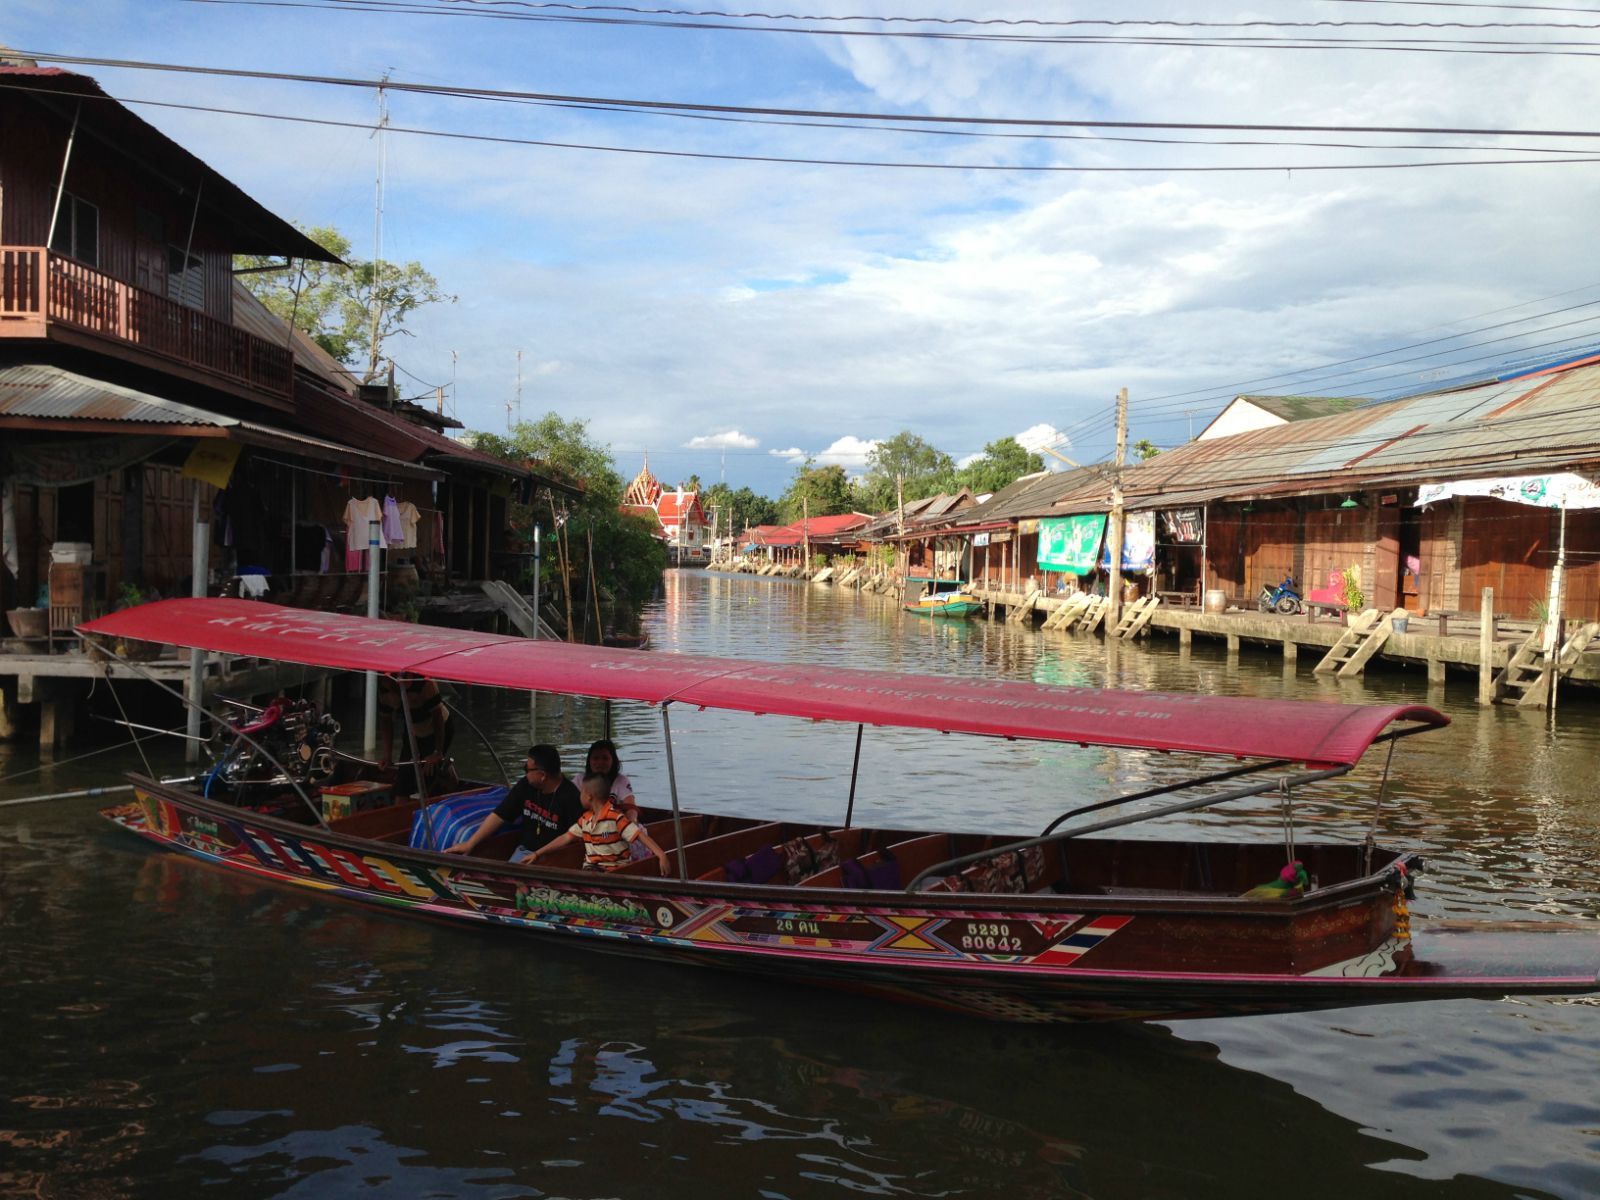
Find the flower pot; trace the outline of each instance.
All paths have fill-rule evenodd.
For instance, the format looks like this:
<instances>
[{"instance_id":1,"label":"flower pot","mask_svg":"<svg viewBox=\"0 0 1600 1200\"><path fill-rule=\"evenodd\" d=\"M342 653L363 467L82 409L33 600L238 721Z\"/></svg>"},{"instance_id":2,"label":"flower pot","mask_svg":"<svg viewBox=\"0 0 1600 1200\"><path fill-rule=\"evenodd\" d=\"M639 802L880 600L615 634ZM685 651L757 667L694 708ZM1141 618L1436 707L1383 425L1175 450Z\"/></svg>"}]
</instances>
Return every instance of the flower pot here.
<instances>
[{"instance_id":1,"label":"flower pot","mask_svg":"<svg viewBox=\"0 0 1600 1200\"><path fill-rule=\"evenodd\" d=\"M15 636L24 639L36 639L48 637L48 621L49 609L41 607L7 610L5 614Z\"/></svg>"}]
</instances>

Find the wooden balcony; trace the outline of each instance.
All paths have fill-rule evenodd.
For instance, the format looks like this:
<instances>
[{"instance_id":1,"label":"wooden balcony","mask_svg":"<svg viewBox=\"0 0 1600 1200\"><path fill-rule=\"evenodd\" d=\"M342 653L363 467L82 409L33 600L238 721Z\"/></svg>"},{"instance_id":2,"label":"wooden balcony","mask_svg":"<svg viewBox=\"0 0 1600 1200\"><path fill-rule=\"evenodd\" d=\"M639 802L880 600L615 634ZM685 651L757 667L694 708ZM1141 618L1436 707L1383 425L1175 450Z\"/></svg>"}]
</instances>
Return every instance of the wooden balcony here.
<instances>
[{"instance_id":1,"label":"wooden balcony","mask_svg":"<svg viewBox=\"0 0 1600 1200\"><path fill-rule=\"evenodd\" d=\"M289 396L293 385L293 355L287 348L272 344L187 306L126 283L41 247L0 247L0 338L48 338L68 334L63 340L84 340L125 347L210 381L280 397Z\"/></svg>"}]
</instances>

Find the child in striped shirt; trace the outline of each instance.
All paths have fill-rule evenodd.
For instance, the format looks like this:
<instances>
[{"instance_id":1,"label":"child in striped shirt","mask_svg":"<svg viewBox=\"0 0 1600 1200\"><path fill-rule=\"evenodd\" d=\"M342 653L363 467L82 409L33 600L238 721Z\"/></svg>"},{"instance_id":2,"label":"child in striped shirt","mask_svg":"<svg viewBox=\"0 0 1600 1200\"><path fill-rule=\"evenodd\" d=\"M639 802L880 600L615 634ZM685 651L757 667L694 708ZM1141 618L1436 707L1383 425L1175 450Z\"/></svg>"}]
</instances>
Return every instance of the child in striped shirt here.
<instances>
[{"instance_id":1,"label":"child in striped shirt","mask_svg":"<svg viewBox=\"0 0 1600 1200\"><path fill-rule=\"evenodd\" d=\"M657 857L662 876L669 874L669 862L664 852L645 830L611 801L609 783L602 774L585 779L581 786L581 798L586 811L570 829L534 852L525 862L535 862L542 856L580 839L585 845L584 869L616 871L630 862L630 844L637 841Z\"/></svg>"}]
</instances>

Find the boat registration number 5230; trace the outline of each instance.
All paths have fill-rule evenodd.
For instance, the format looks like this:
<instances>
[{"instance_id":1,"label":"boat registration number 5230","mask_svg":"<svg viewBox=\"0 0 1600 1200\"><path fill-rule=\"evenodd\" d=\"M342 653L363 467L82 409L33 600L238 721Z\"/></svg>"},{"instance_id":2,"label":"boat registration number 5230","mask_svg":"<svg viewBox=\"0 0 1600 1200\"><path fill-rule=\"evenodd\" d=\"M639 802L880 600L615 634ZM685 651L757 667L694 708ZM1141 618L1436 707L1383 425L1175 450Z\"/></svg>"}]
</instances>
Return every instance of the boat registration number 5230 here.
<instances>
[{"instance_id":1,"label":"boat registration number 5230","mask_svg":"<svg viewBox=\"0 0 1600 1200\"><path fill-rule=\"evenodd\" d=\"M1046 940L1030 921L1019 920L1011 921L953 920L941 932L942 939L961 951L982 954L1024 955L1036 954L1046 948Z\"/></svg>"}]
</instances>

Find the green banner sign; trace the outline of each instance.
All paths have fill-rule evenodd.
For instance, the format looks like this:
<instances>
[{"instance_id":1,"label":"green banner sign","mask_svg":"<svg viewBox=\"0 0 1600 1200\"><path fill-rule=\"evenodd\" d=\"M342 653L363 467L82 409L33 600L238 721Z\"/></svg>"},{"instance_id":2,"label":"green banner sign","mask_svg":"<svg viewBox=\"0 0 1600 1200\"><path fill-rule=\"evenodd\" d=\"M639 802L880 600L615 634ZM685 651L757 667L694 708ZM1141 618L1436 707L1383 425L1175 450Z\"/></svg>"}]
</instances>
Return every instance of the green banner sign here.
<instances>
[{"instance_id":1,"label":"green banner sign","mask_svg":"<svg viewBox=\"0 0 1600 1200\"><path fill-rule=\"evenodd\" d=\"M1107 521L1106 514L1086 514L1062 518L1040 519L1037 564L1041 569L1086 575L1095 569Z\"/></svg>"}]
</instances>

